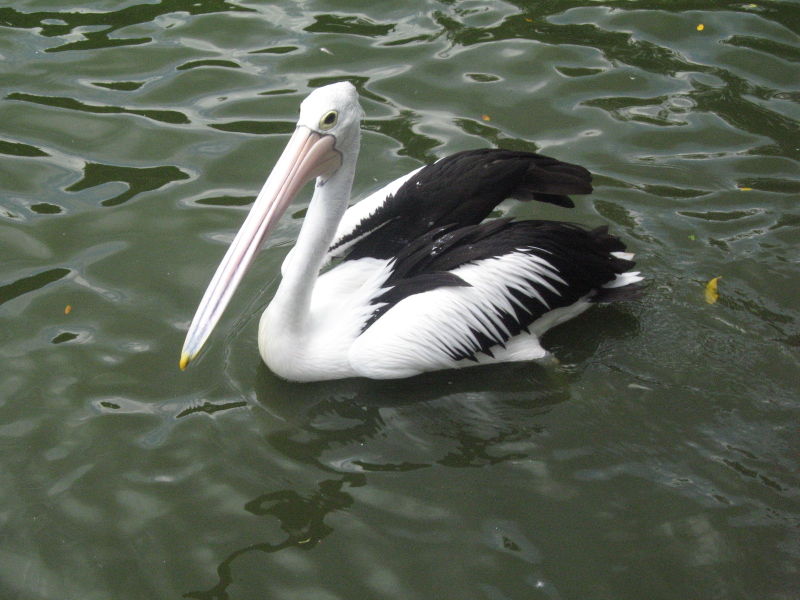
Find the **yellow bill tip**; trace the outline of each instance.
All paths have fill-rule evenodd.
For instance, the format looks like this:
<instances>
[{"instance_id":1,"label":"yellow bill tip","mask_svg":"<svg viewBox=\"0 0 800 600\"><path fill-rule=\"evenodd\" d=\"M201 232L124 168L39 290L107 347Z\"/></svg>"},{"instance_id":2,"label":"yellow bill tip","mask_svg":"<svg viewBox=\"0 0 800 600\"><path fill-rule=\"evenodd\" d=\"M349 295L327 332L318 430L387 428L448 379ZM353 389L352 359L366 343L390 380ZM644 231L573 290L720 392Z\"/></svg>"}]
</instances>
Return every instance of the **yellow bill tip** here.
<instances>
[{"instance_id":1,"label":"yellow bill tip","mask_svg":"<svg viewBox=\"0 0 800 600\"><path fill-rule=\"evenodd\" d=\"M183 353L180 358L179 365L179 367L181 371L185 370L191 360L189 355L185 353Z\"/></svg>"}]
</instances>

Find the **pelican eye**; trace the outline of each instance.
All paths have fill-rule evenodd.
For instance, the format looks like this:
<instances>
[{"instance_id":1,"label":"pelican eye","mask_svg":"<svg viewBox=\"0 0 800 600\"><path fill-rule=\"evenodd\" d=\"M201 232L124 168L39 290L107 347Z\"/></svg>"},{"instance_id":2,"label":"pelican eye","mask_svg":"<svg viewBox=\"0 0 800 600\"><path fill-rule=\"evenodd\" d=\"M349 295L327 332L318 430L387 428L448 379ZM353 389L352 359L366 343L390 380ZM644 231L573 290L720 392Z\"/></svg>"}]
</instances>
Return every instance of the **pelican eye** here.
<instances>
[{"instance_id":1,"label":"pelican eye","mask_svg":"<svg viewBox=\"0 0 800 600\"><path fill-rule=\"evenodd\" d=\"M327 112L321 119L319 125L320 129L327 130L333 127L336 123L338 119L338 112L333 110Z\"/></svg>"}]
</instances>

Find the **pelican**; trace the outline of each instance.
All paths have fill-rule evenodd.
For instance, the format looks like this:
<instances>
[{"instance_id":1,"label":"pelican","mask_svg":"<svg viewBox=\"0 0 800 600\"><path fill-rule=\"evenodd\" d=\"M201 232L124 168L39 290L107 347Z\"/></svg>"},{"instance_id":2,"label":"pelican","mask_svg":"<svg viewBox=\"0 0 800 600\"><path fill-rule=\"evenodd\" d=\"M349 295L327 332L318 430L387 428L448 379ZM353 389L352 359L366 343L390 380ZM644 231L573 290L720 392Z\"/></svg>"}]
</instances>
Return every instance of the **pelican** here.
<instances>
[{"instance_id":1,"label":"pelican","mask_svg":"<svg viewBox=\"0 0 800 600\"><path fill-rule=\"evenodd\" d=\"M410 377L424 372L483 364L544 359L548 354L539 341L546 330L579 314L593 304L633 297L642 279L623 243L602 227L591 229L571 223L538 220L486 219L504 198L543 201L566 207L575 206L566 195L591 193L591 174L582 167L533 153L494 149L459 152L407 174L348 209L360 142L360 124L363 114L355 87L346 81L315 89L302 103L297 126L205 292L187 334L179 363L182 370L197 356L263 242L304 184L315 178L314 192L296 243L282 265L282 279L274 297L262 315L258 330L258 348L263 361L276 375L292 381L313 381L352 377L383 379ZM332 260L338 264L324 271Z\"/></svg>"}]
</instances>

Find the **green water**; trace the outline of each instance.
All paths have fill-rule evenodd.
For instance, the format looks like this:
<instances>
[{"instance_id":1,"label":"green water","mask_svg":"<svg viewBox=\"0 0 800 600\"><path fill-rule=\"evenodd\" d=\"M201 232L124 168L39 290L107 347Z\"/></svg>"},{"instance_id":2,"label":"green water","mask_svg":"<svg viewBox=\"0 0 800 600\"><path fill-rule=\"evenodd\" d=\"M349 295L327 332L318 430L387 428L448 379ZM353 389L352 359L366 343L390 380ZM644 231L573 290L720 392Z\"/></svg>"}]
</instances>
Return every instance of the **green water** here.
<instances>
[{"instance_id":1,"label":"green water","mask_svg":"<svg viewBox=\"0 0 800 600\"><path fill-rule=\"evenodd\" d=\"M799 278L800 6L797 2L567 1L274 2L205 0L113 1L27 0L0 8L0 599L285 599L792 599L800 597ZM255 340L257 316L274 291L281 262L299 231L307 194L291 209L248 275L200 361L182 374L176 364L186 328L208 280L291 131L299 102L313 88L343 78L358 85L367 117L354 193L357 198L426 161L466 148L496 146L535 150L587 166L595 175L596 191L570 211L553 206L503 205L504 213L609 225L635 251L650 287L638 302L593 309L545 337L560 366L515 365L437 374L400 382L345 381L308 385L282 383L259 362ZM706 304L704 284L719 275L720 300Z\"/></svg>"}]
</instances>

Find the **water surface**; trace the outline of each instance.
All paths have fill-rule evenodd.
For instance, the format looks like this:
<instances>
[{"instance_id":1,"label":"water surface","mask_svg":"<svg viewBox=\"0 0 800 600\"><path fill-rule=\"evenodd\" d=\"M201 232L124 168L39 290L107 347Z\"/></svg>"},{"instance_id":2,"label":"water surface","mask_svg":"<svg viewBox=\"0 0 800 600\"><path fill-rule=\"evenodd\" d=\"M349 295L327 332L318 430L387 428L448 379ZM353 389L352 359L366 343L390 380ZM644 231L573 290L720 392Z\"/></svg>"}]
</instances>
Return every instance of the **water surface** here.
<instances>
[{"instance_id":1,"label":"water surface","mask_svg":"<svg viewBox=\"0 0 800 600\"><path fill-rule=\"evenodd\" d=\"M309 598L493 599L796 598L800 589L798 244L800 15L797 2L678 2L526 2L428 1L397 3L338 2L96 1L31 0L0 8L0 492L0 596L11 599L195 598L200 599ZM523 364L429 375L402 382L343 381L298 386L280 381L258 362L255 339L258 314L274 292L281 262L297 235L309 194L299 199L262 252L200 361L183 374L176 367L183 336L205 285L292 129L299 101L312 89L345 78L358 86L367 116L354 195L360 197L416 166L460 149L494 146L538 151L587 166L595 175L596 192L569 211L552 206L502 205L501 213L609 225L630 245L649 280L647 294L637 302L594 309L548 334L544 342L560 359L558 367ZM719 276L720 301L706 304L703 287Z\"/></svg>"}]
</instances>

